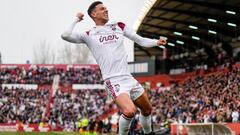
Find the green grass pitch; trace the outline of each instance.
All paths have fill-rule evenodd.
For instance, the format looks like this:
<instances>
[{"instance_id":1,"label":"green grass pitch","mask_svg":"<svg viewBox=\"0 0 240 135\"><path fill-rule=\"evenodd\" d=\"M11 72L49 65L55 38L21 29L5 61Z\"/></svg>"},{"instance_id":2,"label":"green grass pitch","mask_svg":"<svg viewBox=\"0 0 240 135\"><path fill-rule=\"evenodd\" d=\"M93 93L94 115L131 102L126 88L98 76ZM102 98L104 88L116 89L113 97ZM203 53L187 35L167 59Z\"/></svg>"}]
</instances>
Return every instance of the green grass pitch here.
<instances>
[{"instance_id":1,"label":"green grass pitch","mask_svg":"<svg viewBox=\"0 0 240 135\"><path fill-rule=\"evenodd\" d=\"M73 132L0 132L0 135L81 135L79 133Z\"/></svg>"}]
</instances>

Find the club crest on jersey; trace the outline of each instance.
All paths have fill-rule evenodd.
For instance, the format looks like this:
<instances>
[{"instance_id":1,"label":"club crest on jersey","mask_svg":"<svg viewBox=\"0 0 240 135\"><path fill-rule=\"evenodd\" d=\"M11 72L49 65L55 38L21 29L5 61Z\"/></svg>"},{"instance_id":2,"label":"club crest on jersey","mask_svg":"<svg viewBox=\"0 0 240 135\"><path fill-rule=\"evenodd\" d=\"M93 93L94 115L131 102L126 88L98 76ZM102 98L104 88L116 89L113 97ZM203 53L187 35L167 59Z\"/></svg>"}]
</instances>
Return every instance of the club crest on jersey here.
<instances>
[{"instance_id":1,"label":"club crest on jersey","mask_svg":"<svg viewBox=\"0 0 240 135\"><path fill-rule=\"evenodd\" d=\"M111 25L111 28L114 32L116 29L116 25L112 24L114 25Z\"/></svg>"}]
</instances>

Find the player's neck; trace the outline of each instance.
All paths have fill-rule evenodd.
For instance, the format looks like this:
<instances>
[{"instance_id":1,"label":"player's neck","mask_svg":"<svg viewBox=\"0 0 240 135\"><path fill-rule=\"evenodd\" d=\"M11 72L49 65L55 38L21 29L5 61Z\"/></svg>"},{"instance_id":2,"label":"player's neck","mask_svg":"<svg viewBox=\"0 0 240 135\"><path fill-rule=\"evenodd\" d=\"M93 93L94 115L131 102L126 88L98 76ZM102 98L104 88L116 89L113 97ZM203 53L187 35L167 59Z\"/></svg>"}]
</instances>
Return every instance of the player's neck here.
<instances>
[{"instance_id":1,"label":"player's neck","mask_svg":"<svg viewBox=\"0 0 240 135\"><path fill-rule=\"evenodd\" d=\"M106 24L102 23L96 23L96 26L104 26Z\"/></svg>"},{"instance_id":2,"label":"player's neck","mask_svg":"<svg viewBox=\"0 0 240 135\"><path fill-rule=\"evenodd\" d=\"M95 25L98 26L103 26L108 22L102 21L95 21Z\"/></svg>"}]
</instances>

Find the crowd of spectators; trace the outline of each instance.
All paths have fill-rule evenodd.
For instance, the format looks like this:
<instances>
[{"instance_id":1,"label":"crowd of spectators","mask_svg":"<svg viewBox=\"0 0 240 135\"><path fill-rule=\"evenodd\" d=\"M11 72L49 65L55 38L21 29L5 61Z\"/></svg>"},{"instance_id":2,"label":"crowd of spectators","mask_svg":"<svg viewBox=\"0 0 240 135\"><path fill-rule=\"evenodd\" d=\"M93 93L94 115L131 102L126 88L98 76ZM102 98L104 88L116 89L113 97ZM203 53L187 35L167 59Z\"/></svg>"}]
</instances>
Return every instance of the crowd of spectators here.
<instances>
[{"instance_id":1,"label":"crowd of spectators","mask_svg":"<svg viewBox=\"0 0 240 135\"><path fill-rule=\"evenodd\" d=\"M105 90L83 90L67 91L69 92L58 90L52 98L52 103L50 93L51 93L49 89L35 89L37 90L29 89L15 88L9 89L6 87L4 88L0 87L0 123L8 124L20 122L24 124L38 124L42 122L47 123L53 126L53 128L61 128L65 130L74 131L79 131L79 123L86 117L89 121L89 128L91 127L100 132L106 132L110 127L105 122L101 120L99 116L101 116L108 112L109 110L114 109L113 103L107 103L108 96ZM47 108L48 104L51 104L49 111Z\"/></svg>"},{"instance_id":2,"label":"crowd of spectators","mask_svg":"<svg viewBox=\"0 0 240 135\"><path fill-rule=\"evenodd\" d=\"M240 122L240 69L236 68L228 72L214 73L207 75L190 78L181 83L176 83L172 84L170 90L166 90L162 91L158 90L149 90L150 101L153 106L153 114L152 116L154 124L159 124L167 121L183 123L189 123L198 122L202 123L207 122ZM23 123L39 123L43 120L54 126L55 125L65 128L72 127L75 131L78 127L78 122L87 117L91 124L91 121L99 122L98 116L102 115L106 112L114 108L107 104L107 93L103 90L77 90L64 92L59 90L51 96L49 89L45 88L33 90L33 89L12 88L12 89L0 87L0 123L16 123L16 121L20 121ZM22 68L0 68L0 84L27 84L52 85L53 79L55 75L60 75L60 85L83 84L102 84L103 82L99 69L95 68L71 68L67 70L55 68L51 69L43 67L36 67L27 70ZM49 110L47 109L49 104L51 105Z\"/></svg>"},{"instance_id":3,"label":"crowd of spectators","mask_svg":"<svg viewBox=\"0 0 240 135\"><path fill-rule=\"evenodd\" d=\"M37 123L41 122L41 121L44 116L46 112L46 107L48 102L49 94L49 90L47 89L39 89L35 90L29 89L30 90L22 89L15 88L9 89L5 87L3 90L0 86L0 123L16 123L17 121L21 121L21 122L26 124L33 123Z\"/></svg>"},{"instance_id":4,"label":"crowd of spectators","mask_svg":"<svg viewBox=\"0 0 240 135\"><path fill-rule=\"evenodd\" d=\"M202 123L211 122L240 122L240 95L240 69L238 68L226 73L216 73L205 76L200 76L193 78L188 79L182 83L176 83L171 86L170 90L160 91L156 90L150 91L149 90L151 103L153 104L153 121L156 123L161 123L167 120L172 122L189 123L198 122Z\"/></svg>"},{"instance_id":5,"label":"crowd of spectators","mask_svg":"<svg viewBox=\"0 0 240 135\"><path fill-rule=\"evenodd\" d=\"M109 109L105 107L106 105L107 98L105 90L78 90L74 92L65 92L58 91L54 97L54 101L50 111L50 123L54 125L57 125L62 127L72 125L71 127L77 128L77 122L81 121L85 116L89 119L95 119L99 116L101 115Z\"/></svg>"},{"instance_id":6,"label":"crowd of spectators","mask_svg":"<svg viewBox=\"0 0 240 135\"><path fill-rule=\"evenodd\" d=\"M53 79L55 75L59 75L60 77L60 85L64 85L79 84L102 84L103 82L100 71L98 68L70 68L67 70L62 69L64 68L54 68L40 67L36 67L27 69L17 67L11 68L0 68L0 84L32 84L47 85L51 85L53 81Z\"/></svg>"}]
</instances>

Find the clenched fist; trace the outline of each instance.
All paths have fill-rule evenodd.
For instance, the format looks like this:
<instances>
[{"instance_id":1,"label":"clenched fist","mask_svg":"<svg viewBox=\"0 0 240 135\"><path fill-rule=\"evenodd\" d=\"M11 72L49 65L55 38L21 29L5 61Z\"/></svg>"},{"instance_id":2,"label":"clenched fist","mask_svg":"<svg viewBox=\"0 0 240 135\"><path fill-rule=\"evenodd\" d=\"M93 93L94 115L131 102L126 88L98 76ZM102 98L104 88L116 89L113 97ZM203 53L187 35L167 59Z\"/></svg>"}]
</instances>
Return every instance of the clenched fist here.
<instances>
[{"instance_id":1,"label":"clenched fist","mask_svg":"<svg viewBox=\"0 0 240 135\"><path fill-rule=\"evenodd\" d=\"M160 36L160 37L157 43L159 45L166 45L167 43L167 38L165 37Z\"/></svg>"},{"instance_id":2,"label":"clenched fist","mask_svg":"<svg viewBox=\"0 0 240 135\"><path fill-rule=\"evenodd\" d=\"M81 13L77 13L76 17L78 18L78 22L82 21L84 16L84 14L80 12Z\"/></svg>"}]
</instances>

